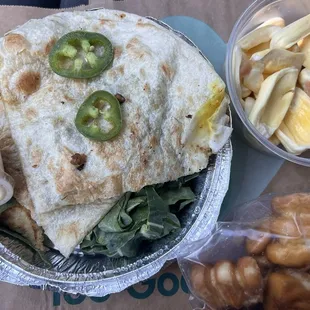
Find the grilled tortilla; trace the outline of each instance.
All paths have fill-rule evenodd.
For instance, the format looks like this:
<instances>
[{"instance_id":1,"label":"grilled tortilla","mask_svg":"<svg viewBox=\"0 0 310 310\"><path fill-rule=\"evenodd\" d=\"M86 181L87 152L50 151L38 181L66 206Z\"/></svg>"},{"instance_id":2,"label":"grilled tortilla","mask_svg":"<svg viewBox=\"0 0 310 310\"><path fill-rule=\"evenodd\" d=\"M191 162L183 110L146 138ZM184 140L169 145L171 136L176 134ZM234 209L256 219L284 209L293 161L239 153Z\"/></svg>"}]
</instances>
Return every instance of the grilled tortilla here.
<instances>
[{"instance_id":1,"label":"grilled tortilla","mask_svg":"<svg viewBox=\"0 0 310 310\"><path fill-rule=\"evenodd\" d=\"M44 228L46 233L63 254L68 255L73 248L113 205L116 198L128 191L136 192L146 185L165 182L200 171L207 166L210 154L218 151L230 137L231 129L226 126L227 120L226 112L228 100L225 96L225 85L208 62L204 60L196 50L174 34L149 20L135 15L117 11L100 10L91 12L64 12L38 20L31 20L0 39L0 88L14 142L18 150L22 171L31 199L25 205L33 205L35 218ZM49 68L48 57L51 48L61 36L76 29L101 33L111 41L114 48L114 63L104 72L95 78L87 80L68 79L57 75ZM121 106L124 124L121 132L115 139L105 142L95 142L81 135L75 127L74 120L80 106L87 97L97 90L105 90L113 94L120 93L126 100ZM54 221L66 224L65 214L70 214L75 223L83 218L79 229L82 233L72 237L67 252L65 243L67 231L60 228L61 225L48 223L47 219L54 214ZM82 171L71 163L71 156L77 153L88 156ZM98 218L88 218L91 208L96 208Z\"/></svg>"},{"instance_id":2,"label":"grilled tortilla","mask_svg":"<svg viewBox=\"0 0 310 310\"><path fill-rule=\"evenodd\" d=\"M15 184L15 190L14 195L17 201L15 205L12 206L0 215L0 224L5 226L12 230L17 232L29 240L33 246L40 250L44 251L43 240L44 240L42 226L45 232L58 250L67 257L82 240L85 236L101 219L111 208L118 199L118 197L109 199L98 205L80 205L73 207L69 206L60 210L44 213L36 216L23 173L19 154L10 132L7 119L5 116L3 104L0 104L0 150L3 158L3 162L7 172L13 177Z\"/></svg>"},{"instance_id":3,"label":"grilled tortilla","mask_svg":"<svg viewBox=\"0 0 310 310\"><path fill-rule=\"evenodd\" d=\"M16 232L20 234L24 237L36 248L44 252L43 239L44 239L43 234L42 228L38 226L36 222L32 219L30 211L18 203L12 206L0 215L0 225L3 225L11 230Z\"/></svg>"},{"instance_id":4,"label":"grilled tortilla","mask_svg":"<svg viewBox=\"0 0 310 310\"><path fill-rule=\"evenodd\" d=\"M6 168L6 171L13 177L15 184L15 193L16 203L0 215L0 225L4 225L10 229L19 233L30 241L32 245L40 250L44 250L43 243L43 231L32 218L31 213L34 215L33 205L27 188L26 181L23 174L18 152L15 144L12 138L8 124L7 118L5 117L3 104L0 104L0 150L2 155L3 163Z\"/></svg>"},{"instance_id":5,"label":"grilled tortilla","mask_svg":"<svg viewBox=\"0 0 310 310\"><path fill-rule=\"evenodd\" d=\"M43 228L45 233L54 244L59 251L65 256L68 257L73 250L98 223L102 218L108 212L118 199L119 198L111 198L98 205L78 205L74 207L69 206L46 213L40 214L37 216L37 220Z\"/></svg>"}]
</instances>

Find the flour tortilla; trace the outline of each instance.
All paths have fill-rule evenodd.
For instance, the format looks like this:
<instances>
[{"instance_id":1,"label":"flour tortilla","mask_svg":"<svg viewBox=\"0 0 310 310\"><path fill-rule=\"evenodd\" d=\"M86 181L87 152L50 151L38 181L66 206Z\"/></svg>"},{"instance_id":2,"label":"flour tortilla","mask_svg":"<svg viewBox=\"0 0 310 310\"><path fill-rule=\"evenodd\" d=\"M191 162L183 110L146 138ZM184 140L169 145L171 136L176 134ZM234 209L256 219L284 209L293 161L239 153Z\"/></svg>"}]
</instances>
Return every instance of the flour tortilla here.
<instances>
[{"instance_id":1,"label":"flour tortilla","mask_svg":"<svg viewBox=\"0 0 310 310\"><path fill-rule=\"evenodd\" d=\"M23 174L18 152L11 135L8 122L5 116L3 104L0 104L0 150L3 162L6 172L13 177L15 185L15 192L16 204L12 206L0 215L0 224L5 226L12 230L17 232L29 240L33 246L41 250L44 250L43 241L43 231L32 218L31 213L34 214L33 205L27 188L26 181Z\"/></svg>"},{"instance_id":2,"label":"flour tortilla","mask_svg":"<svg viewBox=\"0 0 310 310\"><path fill-rule=\"evenodd\" d=\"M44 240L42 228L38 226L36 222L32 219L30 211L18 203L12 206L5 211L0 215L0 225L9 228L9 229L18 233L24 237L36 248L42 251L46 250L43 245L43 240Z\"/></svg>"},{"instance_id":3,"label":"flour tortilla","mask_svg":"<svg viewBox=\"0 0 310 310\"><path fill-rule=\"evenodd\" d=\"M40 20L32 20L12 31L0 40L0 89L8 118L13 139L18 150L24 176L31 199L26 205L34 205L34 216L58 249L66 256L83 237L113 205L115 198L128 191L136 192L146 185L165 182L200 171L207 166L210 154L215 153L226 143L232 131L226 125L228 118L226 114L228 100L225 96L225 85L208 62L204 60L198 52L177 36L153 22L135 15L117 11L99 10L91 12L66 12L52 15ZM75 30L95 31L104 34L114 45L114 60L112 66L98 77L88 80L77 80L60 77L50 70L48 55L53 45L62 35ZM74 120L79 107L90 94L99 89L122 94L127 100L121 107L123 118L123 130L114 140L102 143L87 139L78 132L74 124ZM83 170L79 171L70 162L71 156L76 153L87 154L87 161ZM83 218L79 228L81 235L69 234L60 227L74 223ZM94 205L98 216L88 217ZM66 251L66 239L71 241ZM53 213L53 222L48 220Z\"/></svg>"},{"instance_id":4,"label":"flour tortilla","mask_svg":"<svg viewBox=\"0 0 310 310\"><path fill-rule=\"evenodd\" d=\"M44 240L42 226L45 233L57 248L64 256L68 257L77 245L82 241L86 234L92 230L100 220L113 206L118 199L118 197L106 200L104 203L97 205L86 205L70 206L54 211L36 215L33 210L33 206L22 171L21 163L17 149L10 132L3 108L3 104L0 104L0 148L6 172L10 174L13 178L15 183L15 190L14 195L17 201L15 205L12 206L0 215L0 225L3 225L27 238L32 244L36 248L43 251L45 250L43 243Z\"/></svg>"},{"instance_id":5,"label":"flour tortilla","mask_svg":"<svg viewBox=\"0 0 310 310\"><path fill-rule=\"evenodd\" d=\"M117 201L119 198L111 198L113 199L108 199L104 202L98 205L86 205L68 206L57 210L42 214L39 214L36 219L42 226L45 233L54 244L57 249L67 258L75 248L84 238L98 223Z\"/></svg>"}]
</instances>

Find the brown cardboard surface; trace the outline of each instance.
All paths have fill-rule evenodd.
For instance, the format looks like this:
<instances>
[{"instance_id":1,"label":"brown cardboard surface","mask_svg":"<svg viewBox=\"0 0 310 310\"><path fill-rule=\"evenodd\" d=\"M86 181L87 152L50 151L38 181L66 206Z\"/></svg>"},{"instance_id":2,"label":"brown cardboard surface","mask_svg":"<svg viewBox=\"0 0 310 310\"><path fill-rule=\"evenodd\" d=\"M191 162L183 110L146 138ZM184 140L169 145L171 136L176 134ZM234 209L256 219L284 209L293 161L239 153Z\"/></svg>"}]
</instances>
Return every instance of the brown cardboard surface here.
<instances>
[{"instance_id":1,"label":"brown cardboard surface","mask_svg":"<svg viewBox=\"0 0 310 310\"><path fill-rule=\"evenodd\" d=\"M174 15L184 15L193 17L201 20L205 22L209 25L227 42L231 31L235 22L240 15L254 0L169 0L158 0L154 1L148 0L125 0L121 1L101 0L90 0L91 5L94 7L103 7L123 10L143 16L147 16L149 15L158 18Z\"/></svg>"},{"instance_id":2,"label":"brown cardboard surface","mask_svg":"<svg viewBox=\"0 0 310 310\"><path fill-rule=\"evenodd\" d=\"M185 310L190 309L186 287L176 263L174 263L154 277L142 284L136 285L132 288L121 293L112 295L106 298L96 299L83 296L74 296L67 294L61 294L24 287L15 286L5 283L0 283L1 304L0 309L8 310L59 309L82 309L133 310L152 309L171 310ZM122 1L102 0L90 0L90 6L76 8L80 10L88 8L102 7L123 10L145 16L149 15L159 18L174 15L185 15L194 17L207 23L226 41L237 18L253 0L142 0L126 0ZM25 7L0 7L0 35L32 18L40 18L58 11L55 10ZM309 170L289 163L285 163L268 187L267 191L275 190L279 191L286 190L294 180L301 190L309 185L310 181L308 174Z\"/></svg>"},{"instance_id":3,"label":"brown cardboard surface","mask_svg":"<svg viewBox=\"0 0 310 310\"><path fill-rule=\"evenodd\" d=\"M236 20L239 16L253 0L175 0L171 1L167 0L155 0L157 1L148 0L89 0L90 5L73 8L76 10L80 10L103 7L110 9L116 9L126 11L144 16L152 16L158 18L174 15L187 15L201 20L207 23L227 42L229 35ZM35 7L9 6L0 6L0 35L24 23L32 18L40 18L63 10L37 8Z\"/></svg>"},{"instance_id":4,"label":"brown cardboard surface","mask_svg":"<svg viewBox=\"0 0 310 310\"><path fill-rule=\"evenodd\" d=\"M37 310L35 309L49 310L68 309L77 310L81 309L86 310L140 310L144 309L153 310L190 310L185 282L181 277L177 264L175 263L155 276L148 280L143 284L138 284L131 288L120 293L98 299L81 296L76 296L68 294L61 294L24 287L20 287L5 283L0 283L1 304L0 309L9 310L17 310L21 309L28 310Z\"/></svg>"},{"instance_id":5,"label":"brown cardboard surface","mask_svg":"<svg viewBox=\"0 0 310 310\"><path fill-rule=\"evenodd\" d=\"M306 192L310 190L310 169L306 167L300 166L289 162L285 162L269 184L265 189L264 193L268 193L272 192L279 193L301 192L306 191Z\"/></svg>"}]
</instances>

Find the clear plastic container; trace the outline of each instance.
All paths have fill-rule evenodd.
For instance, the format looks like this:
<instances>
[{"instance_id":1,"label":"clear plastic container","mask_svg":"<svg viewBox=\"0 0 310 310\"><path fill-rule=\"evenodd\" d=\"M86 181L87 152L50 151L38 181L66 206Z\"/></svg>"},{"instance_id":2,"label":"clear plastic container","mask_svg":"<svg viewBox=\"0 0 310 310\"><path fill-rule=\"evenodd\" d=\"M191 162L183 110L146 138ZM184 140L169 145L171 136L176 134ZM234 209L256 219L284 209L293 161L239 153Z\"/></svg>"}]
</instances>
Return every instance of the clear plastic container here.
<instances>
[{"instance_id":1,"label":"clear plastic container","mask_svg":"<svg viewBox=\"0 0 310 310\"><path fill-rule=\"evenodd\" d=\"M277 147L267 140L264 136L260 134L248 119L244 112L242 105L237 94L233 72L233 54L236 43L240 38L263 22L271 18L280 16L286 21L286 25L310 13L310 0L256 0L241 16L234 26L228 43L225 67L227 87L231 98L233 109L233 114L234 128L244 137L248 144L262 152L270 154L301 165L310 167L310 151L308 151L299 156L294 155L287 152L281 147Z\"/></svg>"}]
</instances>

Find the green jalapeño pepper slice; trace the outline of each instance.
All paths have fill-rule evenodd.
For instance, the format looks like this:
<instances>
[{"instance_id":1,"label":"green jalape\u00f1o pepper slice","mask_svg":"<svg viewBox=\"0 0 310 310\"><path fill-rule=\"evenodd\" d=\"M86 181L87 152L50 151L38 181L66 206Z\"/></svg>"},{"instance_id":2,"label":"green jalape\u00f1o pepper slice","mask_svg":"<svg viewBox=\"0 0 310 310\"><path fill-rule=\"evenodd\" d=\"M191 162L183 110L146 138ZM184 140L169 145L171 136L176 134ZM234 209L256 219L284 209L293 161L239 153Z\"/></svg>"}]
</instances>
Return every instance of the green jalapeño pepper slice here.
<instances>
[{"instance_id":1,"label":"green jalape\u00f1o pepper slice","mask_svg":"<svg viewBox=\"0 0 310 310\"><path fill-rule=\"evenodd\" d=\"M49 62L50 66L55 73L61 76L71 78L91 78L98 75L111 64L113 57L113 48L111 42L104 36L98 33L79 31L71 32L63 36L56 42L49 55Z\"/></svg>"},{"instance_id":2,"label":"green jalape\u00f1o pepper slice","mask_svg":"<svg viewBox=\"0 0 310 310\"><path fill-rule=\"evenodd\" d=\"M122 119L119 101L111 93L104 91L96 91L88 97L80 107L76 116L75 120L75 124L77 129L81 134L90 139L100 141L105 141L109 140L118 135L122 127Z\"/></svg>"}]
</instances>

